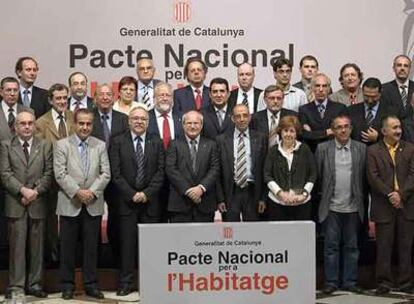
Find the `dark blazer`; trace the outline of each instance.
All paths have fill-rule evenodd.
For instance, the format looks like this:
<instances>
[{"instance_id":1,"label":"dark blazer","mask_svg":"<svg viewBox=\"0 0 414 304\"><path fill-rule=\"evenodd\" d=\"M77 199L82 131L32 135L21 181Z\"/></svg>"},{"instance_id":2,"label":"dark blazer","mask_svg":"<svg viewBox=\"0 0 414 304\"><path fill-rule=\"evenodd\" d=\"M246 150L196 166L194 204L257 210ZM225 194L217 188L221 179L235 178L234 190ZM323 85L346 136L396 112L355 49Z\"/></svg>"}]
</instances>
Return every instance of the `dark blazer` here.
<instances>
[{"instance_id":1,"label":"dark blazer","mask_svg":"<svg viewBox=\"0 0 414 304\"><path fill-rule=\"evenodd\" d=\"M191 85L187 85L185 87L174 90L174 111L183 114L191 110L195 110L195 100ZM210 104L209 89L206 85L205 87L204 85L202 95L202 108L206 107Z\"/></svg>"},{"instance_id":2,"label":"dark blazer","mask_svg":"<svg viewBox=\"0 0 414 304\"><path fill-rule=\"evenodd\" d=\"M200 137L197 153L197 171L193 172L191 163L190 150L186 139L172 141L167 151L166 162L166 173L170 182L170 190L168 206L168 211L177 212L189 212L194 205L200 212L207 213L211 213L215 212L217 204L216 189L216 183L219 177L220 171L220 166L217 147L215 142L206 138ZM202 202L196 205L184 194L188 189L199 184L203 185L206 190L202 197Z\"/></svg>"},{"instance_id":3,"label":"dark blazer","mask_svg":"<svg viewBox=\"0 0 414 304\"><path fill-rule=\"evenodd\" d=\"M398 85L396 79L387 83L383 84L382 90L381 95L382 93L382 99L387 102L394 111L394 112L399 113L401 118L405 118L407 116L408 112L407 112L410 107L409 105L411 100L412 95L414 91L414 81L409 80L407 100L407 109L404 109L402 102L401 96Z\"/></svg>"},{"instance_id":4,"label":"dark blazer","mask_svg":"<svg viewBox=\"0 0 414 304\"><path fill-rule=\"evenodd\" d=\"M278 145L272 146L267 154L264 169L264 181L265 185L274 180L282 190L287 191L291 189L303 189L307 182L316 183L317 171L314 157L308 146L306 144L302 143L300 147L293 154L293 159L290 172L289 170L287 160L278 150Z\"/></svg>"},{"instance_id":5,"label":"dark blazer","mask_svg":"<svg viewBox=\"0 0 414 304\"><path fill-rule=\"evenodd\" d=\"M128 120L128 116L120 112L113 110L112 113L111 130L111 134L110 138L116 137L124 132L129 129ZM94 115L93 127L91 135L103 141L105 141L103 130L103 126L102 121L100 117L100 113L96 107L93 111Z\"/></svg>"},{"instance_id":6,"label":"dark blazer","mask_svg":"<svg viewBox=\"0 0 414 304\"><path fill-rule=\"evenodd\" d=\"M367 158L367 176L371 191L371 219L376 222L383 223L388 223L392 220L393 216L396 212L396 210L389 201L388 194L394 191L394 171L396 174L403 206L402 213L407 220L414 220L414 187L414 145L404 141L400 141L400 145L396 152L396 166L394 167L391 157L383 140L368 147Z\"/></svg>"},{"instance_id":7,"label":"dark blazer","mask_svg":"<svg viewBox=\"0 0 414 304\"><path fill-rule=\"evenodd\" d=\"M48 91L44 89L34 86L33 87L32 92L32 96L31 100L30 107L34 110L36 119L38 118L50 110L51 108L48 97ZM23 104L22 97L20 93L19 96L18 103Z\"/></svg>"},{"instance_id":8,"label":"dark blazer","mask_svg":"<svg viewBox=\"0 0 414 304\"><path fill-rule=\"evenodd\" d=\"M268 136L269 134L269 123L267 113L267 109L266 109L253 114L252 119L250 123L251 129L255 130ZM280 111L280 118L284 117L289 115L298 116L298 113L292 110L290 110L282 108Z\"/></svg>"},{"instance_id":9,"label":"dark blazer","mask_svg":"<svg viewBox=\"0 0 414 304\"><path fill-rule=\"evenodd\" d=\"M303 130L302 137L304 141L308 144L312 151L316 151L316 145L322 142L332 138L326 135L326 130L330 128L331 121L341 114L347 113L347 109L345 105L335 102L328 100L323 119L321 118L315 102L311 102L300 107L299 110L299 118L302 125L307 124L311 129L311 131Z\"/></svg>"},{"instance_id":10,"label":"dark blazer","mask_svg":"<svg viewBox=\"0 0 414 304\"><path fill-rule=\"evenodd\" d=\"M144 153L145 157L145 165L144 169L145 173L144 186L140 189L135 189L135 181L137 169L137 161L135 155L134 145L130 131L126 131L112 139L110 147L110 160L112 176L112 181L116 186L120 194L119 203L119 215L128 215L132 212L142 212L145 208L150 216L155 216L159 214L159 191L163 183L164 177L164 152L161 140L153 134L146 133ZM149 202L146 204L136 204L131 200L137 191L143 191L147 197Z\"/></svg>"},{"instance_id":11,"label":"dark blazer","mask_svg":"<svg viewBox=\"0 0 414 304\"><path fill-rule=\"evenodd\" d=\"M182 114L172 111L172 116L174 124L174 132L175 138L184 138L184 134L181 117L182 117ZM149 123L147 131L149 133L157 135L158 137L162 137L160 135L160 131L158 127L156 116L154 109L153 109L148 112L149 118Z\"/></svg>"},{"instance_id":12,"label":"dark blazer","mask_svg":"<svg viewBox=\"0 0 414 304\"><path fill-rule=\"evenodd\" d=\"M351 138L361 142L362 140L361 132L367 130L368 128L366 121L365 103L358 103L348 107L348 111L351 118L353 130L352 128ZM382 139L381 124L381 120L388 115L392 114L394 115L398 115L393 108L390 108L386 101L380 100L377 112L371 126L377 131L379 135L378 140Z\"/></svg>"},{"instance_id":13,"label":"dark blazer","mask_svg":"<svg viewBox=\"0 0 414 304\"><path fill-rule=\"evenodd\" d=\"M8 113L5 114L1 105L0 103L0 140L10 139L14 136L13 135L9 128L7 118L8 120ZM26 107L21 104L18 103L17 106L17 114L21 112L22 110L27 109Z\"/></svg>"},{"instance_id":14,"label":"dark blazer","mask_svg":"<svg viewBox=\"0 0 414 304\"><path fill-rule=\"evenodd\" d=\"M87 109L91 110L92 111L94 110L95 106L94 101L93 103L93 98L92 98L88 96L87 97ZM73 97L69 97L68 100L68 109L71 109L71 103L73 99L71 98Z\"/></svg>"},{"instance_id":15,"label":"dark blazer","mask_svg":"<svg viewBox=\"0 0 414 304\"><path fill-rule=\"evenodd\" d=\"M262 91L262 90L255 87L253 88L254 90L253 94L254 98L254 111L252 114L257 112L259 97ZM238 95L240 89L238 88L231 91L229 99L229 104L230 102L234 105L238 104L237 103L237 99Z\"/></svg>"},{"instance_id":16,"label":"dark blazer","mask_svg":"<svg viewBox=\"0 0 414 304\"><path fill-rule=\"evenodd\" d=\"M219 203L220 202L226 202L226 205L233 200L234 188L235 184L234 179L234 139L233 141L234 132L227 132L220 135L216 138L216 140L218 147L220 162L222 170L221 171L221 177L217 193ZM254 177L254 202L257 203L262 200L264 200L266 196L264 191L265 187L263 183L263 169L268 143L265 135L253 130L249 130L252 167L251 169Z\"/></svg>"},{"instance_id":17,"label":"dark blazer","mask_svg":"<svg viewBox=\"0 0 414 304\"><path fill-rule=\"evenodd\" d=\"M328 141L318 145L315 155L318 171L321 196L319 207L319 221L323 222L328 215L330 202L334 194L335 186L335 162L336 144L335 140ZM362 222L364 219L364 206L366 191L366 145L357 141L351 140L350 148L352 160L351 177L351 185L352 203L355 203L358 207L358 213Z\"/></svg>"},{"instance_id":18,"label":"dark blazer","mask_svg":"<svg viewBox=\"0 0 414 304\"><path fill-rule=\"evenodd\" d=\"M233 103L228 103L224 121L223 122L220 128L215 108L211 103L205 108L202 109L201 112L203 116L203 126L202 135L210 139L215 140L216 136L224 133L228 130L234 130L234 124L231 119L232 111L234 106Z\"/></svg>"}]
</instances>

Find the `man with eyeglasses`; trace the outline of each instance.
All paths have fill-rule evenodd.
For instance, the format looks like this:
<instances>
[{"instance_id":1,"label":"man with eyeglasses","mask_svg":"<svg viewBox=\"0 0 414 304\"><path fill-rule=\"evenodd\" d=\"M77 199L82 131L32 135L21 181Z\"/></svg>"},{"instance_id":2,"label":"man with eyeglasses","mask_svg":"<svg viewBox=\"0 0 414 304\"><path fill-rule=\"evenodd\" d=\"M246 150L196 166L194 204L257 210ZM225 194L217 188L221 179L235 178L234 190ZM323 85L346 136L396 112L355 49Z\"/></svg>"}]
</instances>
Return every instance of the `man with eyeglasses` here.
<instances>
[{"instance_id":1,"label":"man with eyeglasses","mask_svg":"<svg viewBox=\"0 0 414 304\"><path fill-rule=\"evenodd\" d=\"M137 61L136 68L137 75L138 79L138 84L136 100L143 103L147 106L148 110L154 109L154 92L155 86L161 81L153 78L156 70L152 59L148 57L139 57Z\"/></svg>"},{"instance_id":2,"label":"man with eyeglasses","mask_svg":"<svg viewBox=\"0 0 414 304\"><path fill-rule=\"evenodd\" d=\"M112 181L115 185L119 194L118 198L120 231L119 235L120 243L120 272L117 295L126 296L135 289L134 276L134 271L136 263L137 245L137 223L158 223L159 207L159 198L160 190L164 180L164 153L163 144L159 137L147 132L149 118L146 106L140 103L137 107L132 108L129 114L129 130L114 138L110 145L110 155L112 175Z\"/></svg>"}]
</instances>

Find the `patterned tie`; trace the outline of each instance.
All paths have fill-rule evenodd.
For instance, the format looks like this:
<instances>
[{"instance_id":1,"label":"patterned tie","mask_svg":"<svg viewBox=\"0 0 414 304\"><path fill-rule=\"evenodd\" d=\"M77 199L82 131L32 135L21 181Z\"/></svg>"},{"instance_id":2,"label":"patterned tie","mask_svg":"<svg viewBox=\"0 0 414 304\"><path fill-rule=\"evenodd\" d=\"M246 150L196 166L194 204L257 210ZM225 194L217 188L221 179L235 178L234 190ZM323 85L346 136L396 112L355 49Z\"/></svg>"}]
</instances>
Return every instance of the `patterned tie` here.
<instances>
[{"instance_id":1,"label":"patterned tie","mask_svg":"<svg viewBox=\"0 0 414 304\"><path fill-rule=\"evenodd\" d=\"M79 145L81 148L80 154L82 166L83 171L85 176L88 174L89 168L89 161L87 144L85 141L81 141L81 142Z\"/></svg>"},{"instance_id":2,"label":"patterned tie","mask_svg":"<svg viewBox=\"0 0 414 304\"><path fill-rule=\"evenodd\" d=\"M241 188L242 188L246 187L247 183L247 165L246 152L246 148L244 138L245 134L243 132L239 134L239 137L237 149L237 155L235 171L235 183Z\"/></svg>"},{"instance_id":3,"label":"patterned tie","mask_svg":"<svg viewBox=\"0 0 414 304\"><path fill-rule=\"evenodd\" d=\"M356 104L357 98L356 100L356 95L355 93L351 93L349 97L349 101L351 105L352 105Z\"/></svg>"},{"instance_id":4,"label":"patterned tie","mask_svg":"<svg viewBox=\"0 0 414 304\"><path fill-rule=\"evenodd\" d=\"M29 96L30 91L26 89L26 90L23 91L23 102L24 106L29 107L30 107L30 103Z\"/></svg>"},{"instance_id":5,"label":"patterned tie","mask_svg":"<svg viewBox=\"0 0 414 304\"><path fill-rule=\"evenodd\" d=\"M269 148L277 144L278 139L277 128L277 124L275 115L272 114L271 117L271 121L269 133L269 139L268 146Z\"/></svg>"},{"instance_id":6,"label":"patterned tie","mask_svg":"<svg viewBox=\"0 0 414 304\"><path fill-rule=\"evenodd\" d=\"M136 149L135 154L136 152L137 168L135 181L135 185L137 189L141 189L143 185L144 179L144 166L145 162L144 158L144 154L141 143L142 142L142 138L140 136L136 136L135 138L136 144Z\"/></svg>"},{"instance_id":7,"label":"patterned tie","mask_svg":"<svg viewBox=\"0 0 414 304\"><path fill-rule=\"evenodd\" d=\"M149 90L148 86L145 86L143 87L144 93L141 101L149 108L150 106L150 101Z\"/></svg>"},{"instance_id":8,"label":"patterned tie","mask_svg":"<svg viewBox=\"0 0 414 304\"><path fill-rule=\"evenodd\" d=\"M60 114L58 117L59 121L58 130L59 138L62 139L66 137L67 137L67 133L66 129L65 120L63 116L63 115Z\"/></svg>"},{"instance_id":9,"label":"patterned tie","mask_svg":"<svg viewBox=\"0 0 414 304\"><path fill-rule=\"evenodd\" d=\"M81 102L79 101L75 101L75 107L73 112L75 112L79 110L81 105Z\"/></svg>"},{"instance_id":10,"label":"patterned tie","mask_svg":"<svg viewBox=\"0 0 414 304\"><path fill-rule=\"evenodd\" d=\"M14 126L15 122L15 119L14 110L11 106L8 110L8 124L10 131L10 132L14 134L15 130Z\"/></svg>"},{"instance_id":11,"label":"patterned tie","mask_svg":"<svg viewBox=\"0 0 414 304\"><path fill-rule=\"evenodd\" d=\"M194 174L196 171L197 153L197 141L195 140L191 140L190 143L190 154L192 167Z\"/></svg>"},{"instance_id":12,"label":"patterned tie","mask_svg":"<svg viewBox=\"0 0 414 304\"><path fill-rule=\"evenodd\" d=\"M202 103L202 98L200 89L196 89L195 92L196 92L195 105L197 111L199 111L201 109Z\"/></svg>"},{"instance_id":13,"label":"patterned tie","mask_svg":"<svg viewBox=\"0 0 414 304\"><path fill-rule=\"evenodd\" d=\"M408 96L407 91L407 87L406 85L402 85L400 86L401 90L401 98L404 109L407 107L407 100Z\"/></svg>"},{"instance_id":14,"label":"patterned tie","mask_svg":"<svg viewBox=\"0 0 414 304\"><path fill-rule=\"evenodd\" d=\"M102 114L104 115L101 115L102 120L103 132L106 145L107 149L109 146L110 138L111 134L108 123L109 116L106 114Z\"/></svg>"},{"instance_id":15,"label":"patterned tie","mask_svg":"<svg viewBox=\"0 0 414 304\"><path fill-rule=\"evenodd\" d=\"M248 97L246 92L243 92L243 97L242 104L248 107Z\"/></svg>"},{"instance_id":16,"label":"patterned tie","mask_svg":"<svg viewBox=\"0 0 414 304\"><path fill-rule=\"evenodd\" d=\"M167 150L168 147L171 140L171 132L169 123L168 118L168 114L165 113L161 115L164 117L163 124L163 132L162 137L164 149Z\"/></svg>"},{"instance_id":17,"label":"patterned tie","mask_svg":"<svg viewBox=\"0 0 414 304\"><path fill-rule=\"evenodd\" d=\"M29 161L29 143L26 141L24 141L23 146L23 150L26 160L27 164Z\"/></svg>"},{"instance_id":18,"label":"patterned tie","mask_svg":"<svg viewBox=\"0 0 414 304\"><path fill-rule=\"evenodd\" d=\"M368 107L366 117L366 122L369 127L370 127L374 118L373 111L372 107Z\"/></svg>"},{"instance_id":19,"label":"patterned tie","mask_svg":"<svg viewBox=\"0 0 414 304\"><path fill-rule=\"evenodd\" d=\"M223 117L223 111L224 110L220 109L216 111L217 116L218 120L219 126L221 129L224 120Z\"/></svg>"},{"instance_id":20,"label":"patterned tie","mask_svg":"<svg viewBox=\"0 0 414 304\"><path fill-rule=\"evenodd\" d=\"M322 119L324 118L325 106L323 103L319 103L317 107L319 112L320 118Z\"/></svg>"}]
</instances>

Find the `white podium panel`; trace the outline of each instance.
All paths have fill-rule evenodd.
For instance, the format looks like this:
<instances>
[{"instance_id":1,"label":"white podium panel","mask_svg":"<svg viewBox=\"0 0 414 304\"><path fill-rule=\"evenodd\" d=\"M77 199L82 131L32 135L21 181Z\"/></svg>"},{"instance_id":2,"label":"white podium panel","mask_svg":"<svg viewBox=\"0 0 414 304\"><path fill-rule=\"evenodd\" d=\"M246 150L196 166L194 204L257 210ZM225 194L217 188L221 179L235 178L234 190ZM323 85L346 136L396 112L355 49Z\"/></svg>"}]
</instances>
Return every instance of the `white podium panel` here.
<instances>
[{"instance_id":1,"label":"white podium panel","mask_svg":"<svg viewBox=\"0 0 414 304\"><path fill-rule=\"evenodd\" d=\"M263 222L259 223L163 224L138 225L139 251L139 275L141 304L210 304L215 303L260 304L291 303L309 304L315 302L316 275L315 270L315 228L313 222Z\"/></svg>"}]
</instances>

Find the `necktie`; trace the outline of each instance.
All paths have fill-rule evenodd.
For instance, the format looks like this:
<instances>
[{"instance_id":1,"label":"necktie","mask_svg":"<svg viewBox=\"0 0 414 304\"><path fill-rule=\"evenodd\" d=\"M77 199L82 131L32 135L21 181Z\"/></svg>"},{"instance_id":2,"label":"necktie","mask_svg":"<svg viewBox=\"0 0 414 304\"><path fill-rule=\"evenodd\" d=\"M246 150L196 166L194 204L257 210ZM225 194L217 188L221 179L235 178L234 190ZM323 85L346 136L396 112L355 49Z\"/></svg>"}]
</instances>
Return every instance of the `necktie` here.
<instances>
[{"instance_id":1,"label":"necktie","mask_svg":"<svg viewBox=\"0 0 414 304\"><path fill-rule=\"evenodd\" d=\"M101 116L102 120L103 132L106 145L107 149L108 148L110 139L111 132L110 131L108 123L109 116L106 114L104 114Z\"/></svg>"},{"instance_id":2,"label":"necktie","mask_svg":"<svg viewBox=\"0 0 414 304\"><path fill-rule=\"evenodd\" d=\"M408 99L407 91L407 87L406 85L402 85L400 86L401 90L401 98L404 109L407 107L407 97Z\"/></svg>"},{"instance_id":3,"label":"necktie","mask_svg":"<svg viewBox=\"0 0 414 304\"><path fill-rule=\"evenodd\" d=\"M368 107L366 117L366 122L368 126L371 126L372 122L374 118L373 111L372 107Z\"/></svg>"},{"instance_id":4,"label":"necktie","mask_svg":"<svg viewBox=\"0 0 414 304\"><path fill-rule=\"evenodd\" d=\"M216 111L217 115L219 126L221 129L224 120L223 117L223 110L220 109Z\"/></svg>"},{"instance_id":5,"label":"necktie","mask_svg":"<svg viewBox=\"0 0 414 304\"><path fill-rule=\"evenodd\" d=\"M164 149L167 150L168 147L171 140L171 133L168 119L168 115L166 113L162 115L164 119L163 120L163 132L162 136Z\"/></svg>"},{"instance_id":6,"label":"necktie","mask_svg":"<svg viewBox=\"0 0 414 304\"><path fill-rule=\"evenodd\" d=\"M198 112L201 108L202 104L202 100L201 91L198 89L195 90L196 94L195 103L196 109Z\"/></svg>"},{"instance_id":7,"label":"necktie","mask_svg":"<svg viewBox=\"0 0 414 304\"><path fill-rule=\"evenodd\" d=\"M88 174L89 166L88 151L87 147L87 143L84 141L83 141L79 144L81 149L80 150L81 161L83 170L85 176Z\"/></svg>"},{"instance_id":8,"label":"necktie","mask_svg":"<svg viewBox=\"0 0 414 304\"><path fill-rule=\"evenodd\" d=\"M141 143L142 142L142 138L140 136L136 136L135 140L136 142L136 151L135 149L137 164L137 168L135 181L135 185L137 189L141 189L143 185L144 179L144 154Z\"/></svg>"},{"instance_id":9,"label":"necktie","mask_svg":"<svg viewBox=\"0 0 414 304\"><path fill-rule=\"evenodd\" d=\"M356 95L355 93L351 93L349 97L350 104L352 105L356 104Z\"/></svg>"},{"instance_id":10,"label":"necktie","mask_svg":"<svg viewBox=\"0 0 414 304\"><path fill-rule=\"evenodd\" d=\"M269 133L269 140L268 145L269 143L269 148L273 146L277 143L278 136L277 131L277 124L275 115L272 115L271 117L271 121Z\"/></svg>"},{"instance_id":11,"label":"necktie","mask_svg":"<svg viewBox=\"0 0 414 304\"><path fill-rule=\"evenodd\" d=\"M142 101L149 109L150 105L150 99L148 86L144 86L143 88L144 92L142 99Z\"/></svg>"},{"instance_id":12,"label":"necktie","mask_svg":"<svg viewBox=\"0 0 414 304\"><path fill-rule=\"evenodd\" d=\"M319 112L320 118L322 119L324 118L325 106L323 103L319 103L317 107Z\"/></svg>"},{"instance_id":13,"label":"necktie","mask_svg":"<svg viewBox=\"0 0 414 304\"><path fill-rule=\"evenodd\" d=\"M14 125L15 121L14 110L11 106L8 110L8 125L11 132L14 133L15 130Z\"/></svg>"},{"instance_id":14,"label":"necktie","mask_svg":"<svg viewBox=\"0 0 414 304\"><path fill-rule=\"evenodd\" d=\"M195 140L191 140L190 143L190 154L192 166L193 172L196 172L196 168L197 154L197 141Z\"/></svg>"},{"instance_id":15,"label":"necktie","mask_svg":"<svg viewBox=\"0 0 414 304\"><path fill-rule=\"evenodd\" d=\"M63 115L60 114L58 117L59 121L58 130L59 138L62 139L66 137L67 137L66 127L65 122Z\"/></svg>"},{"instance_id":16,"label":"necktie","mask_svg":"<svg viewBox=\"0 0 414 304\"><path fill-rule=\"evenodd\" d=\"M271 117L271 121L270 128L269 132L270 131L274 130L277 126L275 114L274 116L272 113Z\"/></svg>"},{"instance_id":17,"label":"necktie","mask_svg":"<svg viewBox=\"0 0 414 304\"><path fill-rule=\"evenodd\" d=\"M75 101L75 105L74 112L75 112L80 109L81 102L79 101Z\"/></svg>"},{"instance_id":18,"label":"necktie","mask_svg":"<svg viewBox=\"0 0 414 304\"><path fill-rule=\"evenodd\" d=\"M247 184L247 165L246 152L246 148L244 138L244 133L240 133L239 136L238 144L237 149L237 155L235 173L235 182L240 188L244 188Z\"/></svg>"},{"instance_id":19,"label":"necktie","mask_svg":"<svg viewBox=\"0 0 414 304\"><path fill-rule=\"evenodd\" d=\"M29 161L29 145L27 141L24 141L23 146L23 150L26 160L27 164Z\"/></svg>"},{"instance_id":20,"label":"necktie","mask_svg":"<svg viewBox=\"0 0 414 304\"><path fill-rule=\"evenodd\" d=\"M243 97L242 104L248 107L248 100L247 93L245 92L243 92Z\"/></svg>"},{"instance_id":21,"label":"necktie","mask_svg":"<svg viewBox=\"0 0 414 304\"><path fill-rule=\"evenodd\" d=\"M23 91L23 102L24 106L29 107L30 107L30 103L29 96L30 91L26 89L26 90Z\"/></svg>"}]
</instances>

